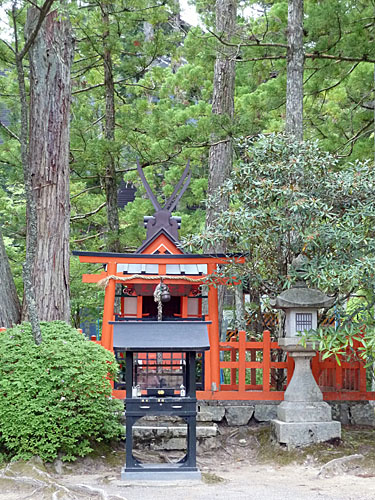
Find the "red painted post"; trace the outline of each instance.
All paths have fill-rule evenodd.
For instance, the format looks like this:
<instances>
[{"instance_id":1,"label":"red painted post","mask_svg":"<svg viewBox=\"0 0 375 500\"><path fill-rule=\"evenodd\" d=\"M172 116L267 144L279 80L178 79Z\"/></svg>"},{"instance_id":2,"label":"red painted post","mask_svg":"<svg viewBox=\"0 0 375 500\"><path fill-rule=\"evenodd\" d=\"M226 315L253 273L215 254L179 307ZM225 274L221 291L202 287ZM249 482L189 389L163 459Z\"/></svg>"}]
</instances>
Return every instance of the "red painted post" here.
<instances>
[{"instance_id":1,"label":"red painted post","mask_svg":"<svg viewBox=\"0 0 375 500\"><path fill-rule=\"evenodd\" d=\"M111 279L108 284L105 291L104 306L103 314L102 333L102 337L101 342L102 346L109 350L113 351L113 325L109 325L109 321L113 321L114 312L115 292L115 280ZM107 265L107 276L114 275L116 274L117 266L116 262L112 262Z\"/></svg>"},{"instance_id":2,"label":"red painted post","mask_svg":"<svg viewBox=\"0 0 375 500\"><path fill-rule=\"evenodd\" d=\"M238 334L239 335L238 346L238 352L239 352L238 356L239 360L238 365L238 389L240 394L245 393L246 387L246 331L240 330Z\"/></svg>"},{"instance_id":3,"label":"red painted post","mask_svg":"<svg viewBox=\"0 0 375 500\"><path fill-rule=\"evenodd\" d=\"M270 331L266 330L263 333L263 391L268 392L270 391L270 374L271 362L270 358L271 354L271 350Z\"/></svg>"},{"instance_id":4,"label":"red painted post","mask_svg":"<svg viewBox=\"0 0 375 500\"><path fill-rule=\"evenodd\" d=\"M182 296L181 299L181 317L183 318L187 318L188 316L188 297L184 296Z\"/></svg>"},{"instance_id":5,"label":"red painted post","mask_svg":"<svg viewBox=\"0 0 375 500\"><path fill-rule=\"evenodd\" d=\"M211 389L211 381L212 383L211 374L211 352L210 350L203 353L204 359L205 375L204 379L205 381L205 385L204 390L206 391L210 391ZM205 319L206 321L210 321L210 316L206 314ZM210 325L208 325L208 329L209 333L211 331L209 329ZM210 343L211 343L211 339L209 338Z\"/></svg>"},{"instance_id":6,"label":"red painted post","mask_svg":"<svg viewBox=\"0 0 375 500\"><path fill-rule=\"evenodd\" d=\"M208 309L211 325L209 325L209 333L210 349L209 353L211 365L211 385L210 389L212 389L212 383L218 390L220 387L220 377L219 354L219 339L218 296L217 289L213 286L209 286L208 297ZM216 264L208 264L208 274L213 274L216 269Z\"/></svg>"},{"instance_id":7,"label":"red painted post","mask_svg":"<svg viewBox=\"0 0 375 500\"><path fill-rule=\"evenodd\" d=\"M139 295L137 297L137 318L141 319L142 318L143 310L143 297Z\"/></svg>"}]
</instances>

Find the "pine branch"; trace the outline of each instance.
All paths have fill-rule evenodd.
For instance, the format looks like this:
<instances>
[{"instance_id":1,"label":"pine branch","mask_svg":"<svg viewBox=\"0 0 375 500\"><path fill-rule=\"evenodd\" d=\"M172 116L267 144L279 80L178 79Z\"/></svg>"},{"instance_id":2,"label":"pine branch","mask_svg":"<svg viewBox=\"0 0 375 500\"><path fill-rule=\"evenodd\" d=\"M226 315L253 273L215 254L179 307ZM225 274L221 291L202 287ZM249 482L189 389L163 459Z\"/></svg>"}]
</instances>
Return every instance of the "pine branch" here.
<instances>
[{"instance_id":1,"label":"pine branch","mask_svg":"<svg viewBox=\"0 0 375 500\"><path fill-rule=\"evenodd\" d=\"M15 50L13 48L6 40L2 39L0 41L4 43L8 49L12 51L13 54L15 54Z\"/></svg>"},{"instance_id":2,"label":"pine branch","mask_svg":"<svg viewBox=\"0 0 375 500\"><path fill-rule=\"evenodd\" d=\"M359 62L356 62L350 69L347 73L345 73L341 79L336 82L336 83L322 89L306 94L304 95L316 95L320 93L328 91L340 85L346 77L350 75L359 64Z\"/></svg>"},{"instance_id":3,"label":"pine branch","mask_svg":"<svg viewBox=\"0 0 375 500\"><path fill-rule=\"evenodd\" d=\"M20 142L20 138L14 133L1 121L0 120L0 125L8 134L9 135L14 139L15 139L19 142Z\"/></svg>"},{"instance_id":4,"label":"pine branch","mask_svg":"<svg viewBox=\"0 0 375 500\"><path fill-rule=\"evenodd\" d=\"M71 221L80 220L87 218L97 213L103 208L106 206L106 203L104 202L97 208L91 212L89 212L85 214L81 214L71 217Z\"/></svg>"},{"instance_id":5,"label":"pine branch","mask_svg":"<svg viewBox=\"0 0 375 500\"><path fill-rule=\"evenodd\" d=\"M70 200L72 200L77 197L85 193L95 189L101 188L101 186L100 185L96 185L85 189L74 195L70 197Z\"/></svg>"},{"instance_id":6,"label":"pine branch","mask_svg":"<svg viewBox=\"0 0 375 500\"><path fill-rule=\"evenodd\" d=\"M80 243L87 240L102 236L103 235L107 232L106 231L102 231L93 235L87 236L83 238L75 240L74 239L72 243Z\"/></svg>"},{"instance_id":7,"label":"pine branch","mask_svg":"<svg viewBox=\"0 0 375 500\"><path fill-rule=\"evenodd\" d=\"M152 91L156 90L156 86L152 87L148 87L144 85L138 84L129 83L125 83L127 80L127 78L124 78L117 81L113 82L115 86L116 85L123 84L124 86L135 87L139 87ZM102 87L106 84L103 82L98 84L88 87L72 92L72 96L73 95L85 92L96 88Z\"/></svg>"},{"instance_id":8,"label":"pine branch","mask_svg":"<svg viewBox=\"0 0 375 500\"><path fill-rule=\"evenodd\" d=\"M305 56L306 58L317 59L327 59L340 62L364 62L375 63L375 59L373 59L369 58L366 53L361 57L349 57L338 55L333 55L322 53L306 53Z\"/></svg>"}]
</instances>

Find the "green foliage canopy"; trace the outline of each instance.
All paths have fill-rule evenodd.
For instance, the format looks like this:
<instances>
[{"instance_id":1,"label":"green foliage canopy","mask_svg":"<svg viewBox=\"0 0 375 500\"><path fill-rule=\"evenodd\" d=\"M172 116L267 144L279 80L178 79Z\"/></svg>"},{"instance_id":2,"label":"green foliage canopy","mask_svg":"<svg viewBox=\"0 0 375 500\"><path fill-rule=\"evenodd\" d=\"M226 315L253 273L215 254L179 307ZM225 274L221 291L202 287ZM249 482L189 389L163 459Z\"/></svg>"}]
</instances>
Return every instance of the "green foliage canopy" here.
<instances>
[{"instance_id":1,"label":"green foliage canopy","mask_svg":"<svg viewBox=\"0 0 375 500\"><path fill-rule=\"evenodd\" d=\"M203 245L207 242L227 240L228 250L246 254L246 264L237 270L241 275L245 275L253 287L259 288L261 294L278 293L295 279L288 267L294 257L303 252L310 260L305 273L308 283L333 293L347 293L360 288L373 289L375 285L375 234L373 230L375 214L375 171L369 162L340 163L336 158L320 149L317 142L296 143L283 135L272 134L251 140L245 139L238 143L238 159L232 175L221 189L230 196L230 208L222 213L220 221L206 232L191 239L190 244Z\"/></svg>"}]
</instances>

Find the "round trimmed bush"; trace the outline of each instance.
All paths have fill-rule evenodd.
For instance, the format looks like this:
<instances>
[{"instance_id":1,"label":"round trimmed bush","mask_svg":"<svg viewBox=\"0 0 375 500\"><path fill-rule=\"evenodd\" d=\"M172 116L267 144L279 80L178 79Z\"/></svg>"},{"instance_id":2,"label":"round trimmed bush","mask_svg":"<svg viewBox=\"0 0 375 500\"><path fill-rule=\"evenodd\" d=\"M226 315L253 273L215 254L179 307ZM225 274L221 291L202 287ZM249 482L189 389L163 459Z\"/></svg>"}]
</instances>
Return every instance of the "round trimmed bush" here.
<instances>
[{"instance_id":1,"label":"round trimmed bush","mask_svg":"<svg viewBox=\"0 0 375 500\"><path fill-rule=\"evenodd\" d=\"M34 343L29 323L25 323L0 333L0 449L9 457L17 459L27 459L36 454L46 461L54 460L59 454L63 460L73 460L78 456L84 456L92 450L91 444L97 441L119 438L124 428L119 424L124 405L121 402L112 398L110 380L116 376L117 364L113 355L101 346L88 340L80 333L64 322L41 323L43 341L39 346Z\"/></svg>"}]
</instances>

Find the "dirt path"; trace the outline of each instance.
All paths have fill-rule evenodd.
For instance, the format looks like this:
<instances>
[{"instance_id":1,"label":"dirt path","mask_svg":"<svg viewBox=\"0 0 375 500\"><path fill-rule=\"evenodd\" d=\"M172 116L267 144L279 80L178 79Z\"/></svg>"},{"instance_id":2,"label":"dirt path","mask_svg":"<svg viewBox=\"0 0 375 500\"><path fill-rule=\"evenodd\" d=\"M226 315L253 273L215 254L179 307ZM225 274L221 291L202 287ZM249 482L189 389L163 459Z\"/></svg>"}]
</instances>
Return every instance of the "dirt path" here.
<instances>
[{"instance_id":1,"label":"dirt path","mask_svg":"<svg viewBox=\"0 0 375 500\"><path fill-rule=\"evenodd\" d=\"M343 442L321 444L302 450L288 451L271 443L266 429L254 430L242 428L236 431L223 429L220 447L210 450L200 450L197 460L204 480L195 482L159 482L137 483L120 480L120 473L124 460L123 448L101 450L91 457L80 460L73 464L64 464L58 460L53 464L43 464L41 460L35 459L27 463L15 462L0 469L0 500L170 500L177 497L186 500L210 500L214 499L235 500L247 499L252 500L375 500L375 430L351 430L345 433ZM158 452L160 456L155 458L165 459L165 455Z\"/></svg>"},{"instance_id":2,"label":"dirt path","mask_svg":"<svg viewBox=\"0 0 375 500\"><path fill-rule=\"evenodd\" d=\"M319 467L289 466L276 467L264 465L258 466L228 464L228 468L217 470L215 475L205 474L202 482L161 482L141 484L120 481L118 477L106 474L53 476L49 485L42 486L36 484L10 485L0 492L0 500L23 500L29 498L40 500L67 500L75 499L98 500L168 500L172 498L179 498L193 500L219 499L232 500L244 499L257 500L375 500L375 477L359 477L355 475L356 469L346 473L340 472L330 477L318 477Z\"/></svg>"}]
</instances>

